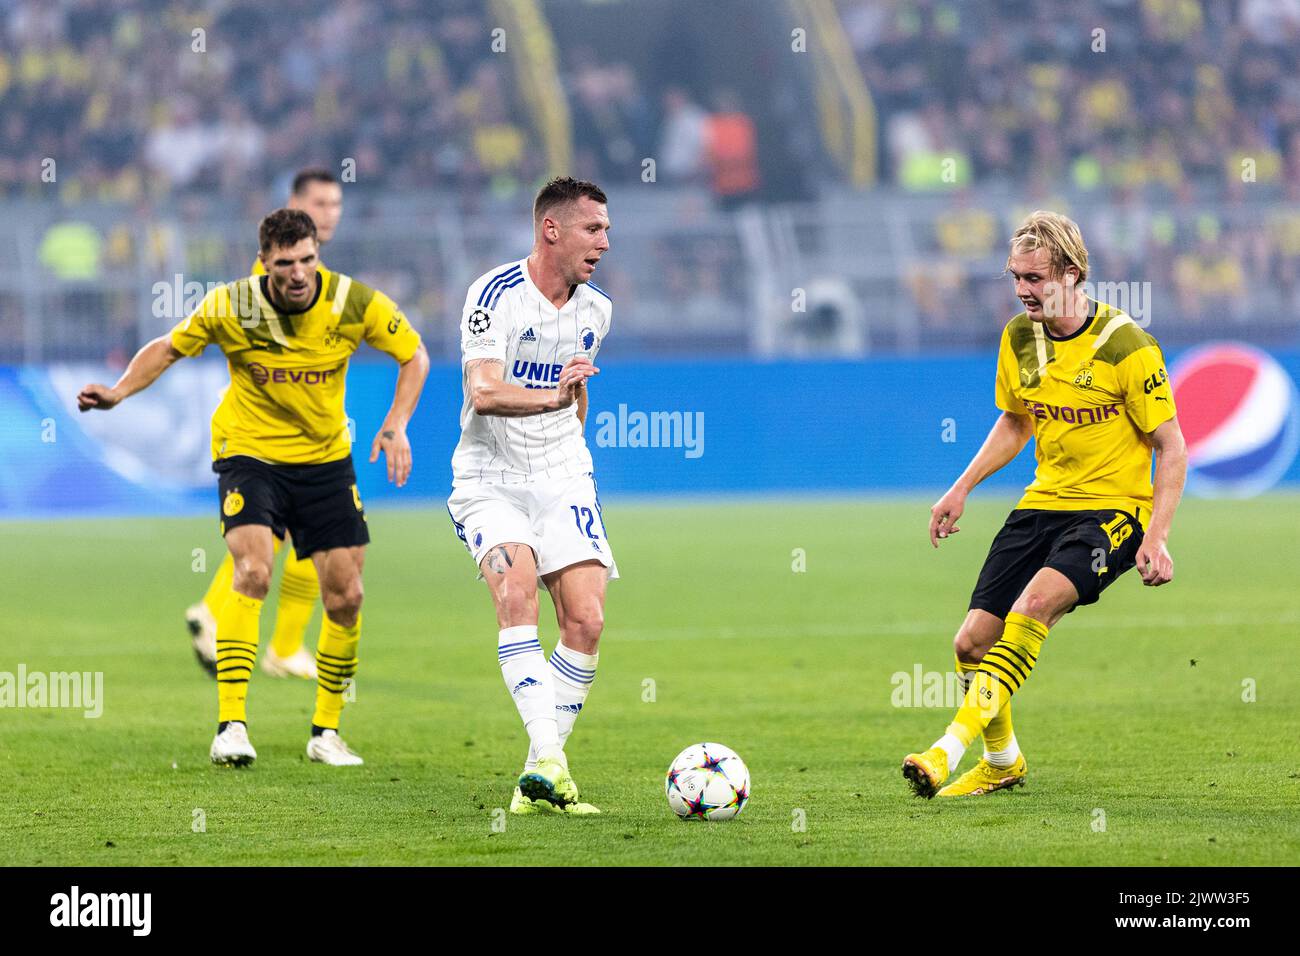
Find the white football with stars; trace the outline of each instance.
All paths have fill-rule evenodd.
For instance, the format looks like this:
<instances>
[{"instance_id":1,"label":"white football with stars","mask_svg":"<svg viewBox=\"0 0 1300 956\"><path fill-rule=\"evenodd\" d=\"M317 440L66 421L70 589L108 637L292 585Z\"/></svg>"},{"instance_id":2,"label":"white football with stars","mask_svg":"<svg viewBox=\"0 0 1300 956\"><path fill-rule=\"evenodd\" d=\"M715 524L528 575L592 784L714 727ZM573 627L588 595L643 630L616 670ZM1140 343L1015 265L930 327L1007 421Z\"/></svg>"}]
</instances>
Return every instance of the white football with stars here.
<instances>
[{"instance_id":1,"label":"white football with stars","mask_svg":"<svg viewBox=\"0 0 1300 956\"><path fill-rule=\"evenodd\" d=\"M682 751L673 761L666 775L665 790L669 806L680 818L722 821L733 819L742 811L750 796L750 773L743 760L732 750L720 744L707 742L693 745Z\"/></svg>"}]
</instances>

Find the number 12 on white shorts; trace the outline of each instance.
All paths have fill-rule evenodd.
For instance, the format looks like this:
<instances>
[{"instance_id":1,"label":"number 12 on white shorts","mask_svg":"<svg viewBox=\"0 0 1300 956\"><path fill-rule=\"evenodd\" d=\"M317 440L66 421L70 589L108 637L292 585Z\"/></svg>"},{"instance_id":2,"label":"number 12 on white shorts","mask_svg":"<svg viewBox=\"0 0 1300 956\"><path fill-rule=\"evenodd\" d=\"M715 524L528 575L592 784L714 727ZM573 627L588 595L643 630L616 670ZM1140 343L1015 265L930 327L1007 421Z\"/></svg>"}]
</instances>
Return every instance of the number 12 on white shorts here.
<instances>
[{"instance_id":1,"label":"number 12 on white shorts","mask_svg":"<svg viewBox=\"0 0 1300 956\"><path fill-rule=\"evenodd\" d=\"M539 577L580 562L595 560L607 568L611 579L619 577L606 533L594 481L589 474L565 478L544 479L518 484L463 484L455 488L448 502L448 509L457 533L478 565L492 548L505 543L517 542L530 546L536 555Z\"/></svg>"}]
</instances>

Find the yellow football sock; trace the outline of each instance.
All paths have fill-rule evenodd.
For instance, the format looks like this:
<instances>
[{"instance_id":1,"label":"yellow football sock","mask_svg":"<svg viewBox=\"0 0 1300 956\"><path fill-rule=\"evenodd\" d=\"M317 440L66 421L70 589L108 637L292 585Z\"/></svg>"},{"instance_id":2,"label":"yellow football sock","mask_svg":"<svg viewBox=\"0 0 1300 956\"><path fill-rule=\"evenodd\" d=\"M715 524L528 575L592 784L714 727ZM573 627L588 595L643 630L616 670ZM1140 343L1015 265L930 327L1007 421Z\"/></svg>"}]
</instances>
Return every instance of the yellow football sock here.
<instances>
[{"instance_id":1,"label":"yellow football sock","mask_svg":"<svg viewBox=\"0 0 1300 956\"><path fill-rule=\"evenodd\" d=\"M222 561L210 582L208 589L203 598L203 602L215 618L218 616L227 598L232 591L233 573L233 559L227 550Z\"/></svg>"},{"instance_id":2,"label":"yellow football sock","mask_svg":"<svg viewBox=\"0 0 1300 956\"><path fill-rule=\"evenodd\" d=\"M216 641L219 721L246 721L245 705L249 680L255 660L259 637L259 621L263 601L231 591L217 618Z\"/></svg>"},{"instance_id":3,"label":"yellow football sock","mask_svg":"<svg viewBox=\"0 0 1300 956\"><path fill-rule=\"evenodd\" d=\"M297 653L303 645L305 633L320 595L319 581L314 564L310 558L300 560L293 549L289 547L279 588L275 626L271 643L271 650L280 657L285 658Z\"/></svg>"},{"instance_id":4,"label":"yellow football sock","mask_svg":"<svg viewBox=\"0 0 1300 956\"><path fill-rule=\"evenodd\" d=\"M988 723L983 732L986 750L992 752L1002 751L1009 747L1013 733L1011 713L1011 704L1009 699ZM956 668L961 678L963 690L968 692L971 682L971 677L981 666L977 663L964 662L956 658Z\"/></svg>"},{"instance_id":5,"label":"yellow football sock","mask_svg":"<svg viewBox=\"0 0 1300 956\"><path fill-rule=\"evenodd\" d=\"M1006 618L1002 638L987 652L974 674L962 705L946 731L968 747L1000 711L1004 708L1032 671L1049 630L1043 623L1012 611Z\"/></svg>"},{"instance_id":6,"label":"yellow football sock","mask_svg":"<svg viewBox=\"0 0 1300 956\"><path fill-rule=\"evenodd\" d=\"M318 680L315 710L312 721L315 726L337 730L344 701L345 690L355 675L358 663L357 649L361 627L361 617L353 627L344 627L332 621L325 615L323 619L316 657Z\"/></svg>"}]
</instances>

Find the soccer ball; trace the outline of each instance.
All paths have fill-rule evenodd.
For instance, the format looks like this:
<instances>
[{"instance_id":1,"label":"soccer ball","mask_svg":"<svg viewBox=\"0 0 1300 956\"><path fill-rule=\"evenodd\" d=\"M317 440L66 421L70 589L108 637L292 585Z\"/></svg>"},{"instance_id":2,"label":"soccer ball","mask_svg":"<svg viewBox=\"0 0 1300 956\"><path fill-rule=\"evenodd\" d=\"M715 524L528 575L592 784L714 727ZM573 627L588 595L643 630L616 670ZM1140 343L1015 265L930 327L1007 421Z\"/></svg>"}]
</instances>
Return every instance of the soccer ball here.
<instances>
[{"instance_id":1,"label":"soccer ball","mask_svg":"<svg viewBox=\"0 0 1300 956\"><path fill-rule=\"evenodd\" d=\"M750 795L750 774L743 760L731 749L717 743L700 743L684 749L673 761L666 775L665 790L669 806L681 819L729 820L740 814Z\"/></svg>"}]
</instances>

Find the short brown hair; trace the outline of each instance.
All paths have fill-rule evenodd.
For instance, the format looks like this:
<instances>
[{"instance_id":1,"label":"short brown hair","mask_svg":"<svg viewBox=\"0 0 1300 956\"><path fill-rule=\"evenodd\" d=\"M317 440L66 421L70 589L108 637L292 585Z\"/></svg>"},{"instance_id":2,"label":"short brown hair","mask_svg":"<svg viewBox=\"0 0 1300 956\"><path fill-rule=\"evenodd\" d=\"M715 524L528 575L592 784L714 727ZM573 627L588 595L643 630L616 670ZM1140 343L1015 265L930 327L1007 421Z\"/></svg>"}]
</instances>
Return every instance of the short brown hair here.
<instances>
[{"instance_id":1,"label":"short brown hair","mask_svg":"<svg viewBox=\"0 0 1300 956\"><path fill-rule=\"evenodd\" d=\"M1063 276L1065 269L1074 265L1079 271L1079 282L1086 280L1088 269L1088 253L1077 224L1067 217L1051 211L1037 210L1030 214L1017 229L1010 240L1010 254L1043 248L1048 252L1052 276ZM1007 269L1011 265L1009 256L1007 262Z\"/></svg>"},{"instance_id":2,"label":"short brown hair","mask_svg":"<svg viewBox=\"0 0 1300 956\"><path fill-rule=\"evenodd\" d=\"M305 167L297 172L293 179L291 190L293 195L301 195L305 190L308 184L314 182L319 182L327 184L337 184L338 180L332 171L324 167Z\"/></svg>"},{"instance_id":3,"label":"short brown hair","mask_svg":"<svg viewBox=\"0 0 1300 956\"><path fill-rule=\"evenodd\" d=\"M553 208L573 202L585 196L600 204L608 203L606 195L600 187L591 182L576 180L571 177L556 177L547 182L538 193L534 203L534 220L536 224Z\"/></svg>"},{"instance_id":4,"label":"short brown hair","mask_svg":"<svg viewBox=\"0 0 1300 956\"><path fill-rule=\"evenodd\" d=\"M284 248L291 247L307 237L317 241L317 231L314 222L308 214L302 211L285 208L280 208L266 216L259 224L259 249L264 254L277 247Z\"/></svg>"}]
</instances>

